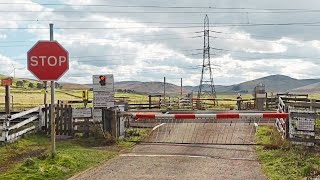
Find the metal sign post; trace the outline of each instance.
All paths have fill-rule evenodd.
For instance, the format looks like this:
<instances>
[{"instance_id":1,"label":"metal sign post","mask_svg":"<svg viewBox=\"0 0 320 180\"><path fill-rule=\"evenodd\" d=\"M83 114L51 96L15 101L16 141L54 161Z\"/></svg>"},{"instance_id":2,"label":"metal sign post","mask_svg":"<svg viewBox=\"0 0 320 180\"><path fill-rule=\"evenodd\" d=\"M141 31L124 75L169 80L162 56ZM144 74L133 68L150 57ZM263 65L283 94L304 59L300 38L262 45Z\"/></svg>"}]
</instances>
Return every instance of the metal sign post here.
<instances>
[{"instance_id":1,"label":"metal sign post","mask_svg":"<svg viewBox=\"0 0 320 180\"><path fill-rule=\"evenodd\" d=\"M50 109L51 115L50 113L51 121L51 146L52 156L55 156L56 154L56 149L55 134L56 136L55 129L55 119L54 115L55 113L54 108L55 96L54 98L55 90L55 86L54 81L51 81L51 102ZM53 24L49 24L50 28L50 41L53 41Z\"/></svg>"},{"instance_id":2,"label":"metal sign post","mask_svg":"<svg viewBox=\"0 0 320 180\"><path fill-rule=\"evenodd\" d=\"M64 74L64 73L68 71L69 67L69 55L68 51L63 48L58 42L53 40L53 24L50 24L50 41L39 41L28 51L27 56L27 60L28 70L32 73L41 81L50 81L51 87L51 104L50 108L51 112L50 116L51 122L51 137L52 153L53 157L56 153L55 138L55 114L54 110L55 96L54 98L55 90L55 81L58 81Z\"/></svg>"}]
</instances>

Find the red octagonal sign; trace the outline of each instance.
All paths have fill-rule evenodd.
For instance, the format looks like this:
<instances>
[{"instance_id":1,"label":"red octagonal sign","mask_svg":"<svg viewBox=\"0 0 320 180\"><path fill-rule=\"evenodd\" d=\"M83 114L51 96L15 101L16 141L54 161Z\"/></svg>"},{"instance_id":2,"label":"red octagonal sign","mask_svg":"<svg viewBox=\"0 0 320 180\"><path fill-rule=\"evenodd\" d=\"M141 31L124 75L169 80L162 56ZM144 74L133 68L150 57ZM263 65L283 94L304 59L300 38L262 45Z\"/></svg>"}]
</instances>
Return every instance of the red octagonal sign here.
<instances>
[{"instance_id":1,"label":"red octagonal sign","mask_svg":"<svg viewBox=\"0 0 320 180\"><path fill-rule=\"evenodd\" d=\"M28 70L36 76L39 80L46 81L57 81L69 68L69 60L68 51L67 51L56 41L39 41L28 51L27 56L27 62Z\"/></svg>"}]
</instances>

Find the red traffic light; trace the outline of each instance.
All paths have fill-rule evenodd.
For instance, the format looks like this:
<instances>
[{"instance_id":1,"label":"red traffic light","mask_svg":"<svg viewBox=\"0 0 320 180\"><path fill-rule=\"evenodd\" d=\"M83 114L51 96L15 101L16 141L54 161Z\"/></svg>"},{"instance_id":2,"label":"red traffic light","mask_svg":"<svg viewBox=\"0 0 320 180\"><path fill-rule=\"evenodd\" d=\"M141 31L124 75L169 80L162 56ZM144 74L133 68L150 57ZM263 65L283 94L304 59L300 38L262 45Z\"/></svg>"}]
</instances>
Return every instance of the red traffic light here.
<instances>
[{"instance_id":1,"label":"red traffic light","mask_svg":"<svg viewBox=\"0 0 320 180\"><path fill-rule=\"evenodd\" d=\"M105 80L105 76L99 76L99 78L102 82L103 81Z\"/></svg>"},{"instance_id":2,"label":"red traffic light","mask_svg":"<svg viewBox=\"0 0 320 180\"><path fill-rule=\"evenodd\" d=\"M100 76L99 77L100 80L99 83L101 86L105 86L106 85L106 81L104 80L106 80L105 76L102 75Z\"/></svg>"}]
</instances>

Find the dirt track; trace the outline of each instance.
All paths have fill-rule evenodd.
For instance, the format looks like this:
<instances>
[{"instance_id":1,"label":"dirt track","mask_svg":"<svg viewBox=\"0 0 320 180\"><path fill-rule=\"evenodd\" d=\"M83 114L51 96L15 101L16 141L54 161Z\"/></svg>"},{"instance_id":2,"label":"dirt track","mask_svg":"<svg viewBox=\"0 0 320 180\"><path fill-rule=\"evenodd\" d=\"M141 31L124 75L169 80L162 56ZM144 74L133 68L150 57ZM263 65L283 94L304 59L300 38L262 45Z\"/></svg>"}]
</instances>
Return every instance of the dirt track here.
<instances>
[{"instance_id":1,"label":"dirt track","mask_svg":"<svg viewBox=\"0 0 320 180\"><path fill-rule=\"evenodd\" d=\"M164 144L145 143L136 146L130 153L122 154L118 157L109 161L101 166L78 175L71 179L113 179L117 180L128 179L260 179L266 179L262 173L259 163L256 159L252 145L213 145L191 144ZM199 130L195 142L202 141L204 136L207 132L216 130L215 126L206 126L209 128L201 128L201 125L195 125L194 129ZM186 126L182 124L174 127L170 133L172 135L179 135L170 137L170 140L179 141L182 139L174 139L179 137L180 134L176 134L172 131L180 132L191 131L190 126ZM232 126L224 126L230 128L230 131L219 131L220 137L230 137L230 133L236 129ZM250 130L251 126L246 129L248 130L238 131L236 137L240 136L240 132L248 135L252 135ZM167 140L163 133L160 137L158 132L158 137ZM211 142L210 138L215 136L207 136ZM154 140L155 135L149 140ZM230 142L236 141L232 138ZM252 137L247 137L251 139Z\"/></svg>"}]
</instances>

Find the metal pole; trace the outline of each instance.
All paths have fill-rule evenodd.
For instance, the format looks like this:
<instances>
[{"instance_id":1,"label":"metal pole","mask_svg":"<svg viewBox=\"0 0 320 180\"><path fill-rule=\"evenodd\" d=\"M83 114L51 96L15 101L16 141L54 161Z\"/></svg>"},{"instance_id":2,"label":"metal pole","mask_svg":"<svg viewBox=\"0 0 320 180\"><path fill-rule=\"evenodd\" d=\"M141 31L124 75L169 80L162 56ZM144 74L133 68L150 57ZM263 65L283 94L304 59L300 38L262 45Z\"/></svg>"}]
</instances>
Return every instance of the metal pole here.
<instances>
[{"instance_id":1,"label":"metal pole","mask_svg":"<svg viewBox=\"0 0 320 180\"><path fill-rule=\"evenodd\" d=\"M183 82L182 78L181 77L181 90L180 95L182 99L182 94Z\"/></svg>"},{"instance_id":2,"label":"metal pole","mask_svg":"<svg viewBox=\"0 0 320 180\"><path fill-rule=\"evenodd\" d=\"M54 96L55 86L54 81L51 81L51 106L50 104L51 113L50 117L51 121L51 144L52 156L54 157L56 154L56 149L55 134L56 136L55 129L55 118L54 113L55 115L54 108L55 99ZM50 28L50 41L53 41L53 24L49 24Z\"/></svg>"},{"instance_id":3,"label":"metal pole","mask_svg":"<svg viewBox=\"0 0 320 180\"><path fill-rule=\"evenodd\" d=\"M165 102L166 100L166 77L164 77L164 105L167 103Z\"/></svg>"}]
</instances>

